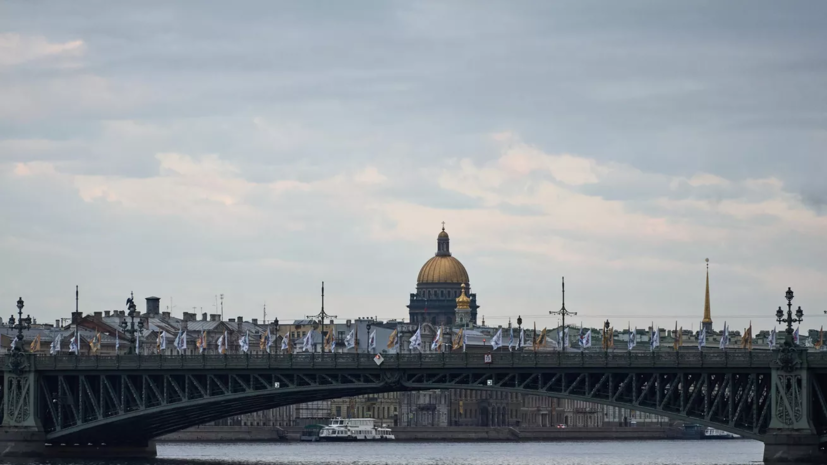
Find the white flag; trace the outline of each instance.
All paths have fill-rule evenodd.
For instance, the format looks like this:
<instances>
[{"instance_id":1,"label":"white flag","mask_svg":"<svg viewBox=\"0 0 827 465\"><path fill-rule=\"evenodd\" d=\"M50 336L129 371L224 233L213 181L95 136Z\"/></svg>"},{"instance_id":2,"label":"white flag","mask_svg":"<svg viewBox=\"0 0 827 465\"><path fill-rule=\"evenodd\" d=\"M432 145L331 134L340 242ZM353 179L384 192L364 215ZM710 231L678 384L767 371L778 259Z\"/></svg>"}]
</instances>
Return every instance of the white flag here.
<instances>
[{"instance_id":1,"label":"white flag","mask_svg":"<svg viewBox=\"0 0 827 465\"><path fill-rule=\"evenodd\" d=\"M119 349L119 334L117 330L115 331L116 335L115 347L116 351Z\"/></svg>"},{"instance_id":2,"label":"white flag","mask_svg":"<svg viewBox=\"0 0 827 465\"><path fill-rule=\"evenodd\" d=\"M592 338L592 334L591 329L589 329L584 336L583 348L585 349L586 348L591 347Z\"/></svg>"},{"instance_id":3,"label":"white flag","mask_svg":"<svg viewBox=\"0 0 827 465\"><path fill-rule=\"evenodd\" d=\"M368 348L370 350L375 349L376 345L376 330L374 329L371 333L369 337L369 341Z\"/></svg>"},{"instance_id":4,"label":"white flag","mask_svg":"<svg viewBox=\"0 0 827 465\"><path fill-rule=\"evenodd\" d=\"M569 331L569 327L566 327L563 332L563 347L569 348L571 347L570 342Z\"/></svg>"},{"instance_id":5,"label":"white flag","mask_svg":"<svg viewBox=\"0 0 827 465\"><path fill-rule=\"evenodd\" d=\"M431 351L436 351L439 345L439 343L442 337L442 329L440 326L437 333L432 342L431 347Z\"/></svg>"},{"instance_id":6,"label":"white flag","mask_svg":"<svg viewBox=\"0 0 827 465\"><path fill-rule=\"evenodd\" d=\"M722 335L720 341L719 347L721 350L725 350L728 343L729 338L728 333L728 327L726 323L725 321L725 323L722 331Z\"/></svg>"},{"instance_id":7,"label":"white flag","mask_svg":"<svg viewBox=\"0 0 827 465\"><path fill-rule=\"evenodd\" d=\"M344 343L345 341L345 348L347 349L351 349L355 347L355 336L354 331L356 330L351 330L351 331L346 337Z\"/></svg>"},{"instance_id":8,"label":"white flag","mask_svg":"<svg viewBox=\"0 0 827 465\"><path fill-rule=\"evenodd\" d=\"M800 342L800 337L799 330L800 326L798 327L797 327L793 334L794 338L794 342L795 344L799 344Z\"/></svg>"},{"instance_id":9,"label":"white flag","mask_svg":"<svg viewBox=\"0 0 827 465\"><path fill-rule=\"evenodd\" d=\"M240 349L246 354L249 350L249 331L246 331L244 335L239 340Z\"/></svg>"},{"instance_id":10,"label":"white flag","mask_svg":"<svg viewBox=\"0 0 827 465\"><path fill-rule=\"evenodd\" d=\"M76 329L76 331L70 341L70 352L72 352L76 354L77 355L79 351L79 336Z\"/></svg>"},{"instance_id":11,"label":"white flag","mask_svg":"<svg viewBox=\"0 0 827 465\"><path fill-rule=\"evenodd\" d=\"M270 330L268 327L266 334L265 346L267 353L270 353L270 347L272 346L273 342Z\"/></svg>"},{"instance_id":12,"label":"white flag","mask_svg":"<svg viewBox=\"0 0 827 465\"><path fill-rule=\"evenodd\" d=\"M774 348L777 342L776 339L777 339L777 335L776 328L773 328L773 329L770 334L768 341L769 348L772 349Z\"/></svg>"},{"instance_id":13,"label":"white flag","mask_svg":"<svg viewBox=\"0 0 827 465\"><path fill-rule=\"evenodd\" d=\"M187 350L187 331L184 331L179 342L178 349L183 352Z\"/></svg>"},{"instance_id":14,"label":"white flag","mask_svg":"<svg viewBox=\"0 0 827 465\"><path fill-rule=\"evenodd\" d=\"M288 333L284 335L282 339L281 350L287 350L289 347L289 342L290 334L288 330Z\"/></svg>"},{"instance_id":15,"label":"white flag","mask_svg":"<svg viewBox=\"0 0 827 465\"><path fill-rule=\"evenodd\" d=\"M161 331L161 333L159 333L158 339L158 343L160 350L165 350L166 348L166 335L165 331Z\"/></svg>"},{"instance_id":16,"label":"white flag","mask_svg":"<svg viewBox=\"0 0 827 465\"><path fill-rule=\"evenodd\" d=\"M224 348L224 342L226 335L226 331L224 334L220 336L217 342L218 351L222 354L225 353Z\"/></svg>"},{"instance_id":17,"label":"white flag","mask_svg":"<svg viewBox=\"0 0 827 465\"><path fill-rule=\"evenodd\" d=\"M513 328L509 328L509 334L510 332L508 347L509 351L512 351L515 341L514 339Z\"/></svg>"},{"instance_id":18,"label":"white flag","mask_svg":"<svg viewBox=\"0 0 827 465\"><path fill-rule=\"evenodd\" d=\"M313 330L311 329L307 334L304 339L303 342L303 351L311 351L313 348L313 340L312 336Z\"/></svg>"},{"instance_id":19,"label":"white flag","mask_svg":"<svg viewBox=\"0 0 827 465\"><path fill-rule=\"evenodd\" d=\"M411 338L409 344L410 342L410 349L416 349L421 351L422 340L421 339L421 326L417 331Z\"/></svg>"},{"instance_id":20,"label":"white flag","mask_svg":"<svg viewBox=\"0 0 827 465\"><path fill-rule=\"evenodd\" d=\"M707 335L706 332L706 328L702 328L698 338L698 346L699 350L702 350L706 343L706 339Z\"/></svg>"},{"instance_id":21,"label":"white flag","mask_svg":"<svg viewBox=\"0 0 827 465\"><path fill-rule=\"evenodd\" d=\"M631 351L636 345L636 333L637 329L635 328L634 332L630 332L628 342L628 350Z\"/></svg>"},{"instance_id":22,"label":"white flag","mask_svg":"<svg viewBox=\"0 0 827 465\"><path fill-rule=\"evenodd\" d=\"M499 328L498 332L495 335L491 340L492 350L496 351L498 348L502 346L502 328Z\"/></svg>"},{"instance_id":23,"label":"white flag","mask_svg":"<svg viewBox=\"0 0 827 465\"><path fill-rule=\"evenodd\" d=\"M521 329L519 337L518 349L521 348L523 348L525 345L525 329Z\"/></svg>"},{"instance_id":24,"label":"white flag","mask_svg":"<svg viewBox=\"0 0 827 465\"><path fill-rule=\"evenodd\" d=\"M653 326L650 338L650 351L654 351L657 346L658 348L660 341L659 330L660 329Z\"/></svg>"}]
</instances>

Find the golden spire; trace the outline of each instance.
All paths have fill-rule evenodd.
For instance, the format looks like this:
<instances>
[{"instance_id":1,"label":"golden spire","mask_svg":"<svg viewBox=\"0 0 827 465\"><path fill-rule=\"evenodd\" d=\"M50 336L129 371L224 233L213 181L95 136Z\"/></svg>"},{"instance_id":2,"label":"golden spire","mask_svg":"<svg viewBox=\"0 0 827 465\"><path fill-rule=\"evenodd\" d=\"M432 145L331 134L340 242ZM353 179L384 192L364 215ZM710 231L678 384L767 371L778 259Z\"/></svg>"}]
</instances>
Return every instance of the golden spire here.
<instances>
[{"instance_id":1,"label":"golden spire","mask_svg":"<svg viewBox=\"0 0 827 465\"><path fill-rule=\"evenodd\" d=\"M461 286L461 295L456 299L457 309L470 309L470 305L471 299L467 297L465 291L466 287L464 283Z\"/></svg>"},{"instance_id":2,"label":"golden spire","mask_svg":"<svg viewBox=\"0 0 827 465\"><path fill-rule=\"evenodd\" d=\"M712 323L711 314L710 300L709 281L709 273L708 268L709 258L705 258L707 270L706 273L706 285L705 300L704 315L702 323Z\"/></svg>"}]
</instances>

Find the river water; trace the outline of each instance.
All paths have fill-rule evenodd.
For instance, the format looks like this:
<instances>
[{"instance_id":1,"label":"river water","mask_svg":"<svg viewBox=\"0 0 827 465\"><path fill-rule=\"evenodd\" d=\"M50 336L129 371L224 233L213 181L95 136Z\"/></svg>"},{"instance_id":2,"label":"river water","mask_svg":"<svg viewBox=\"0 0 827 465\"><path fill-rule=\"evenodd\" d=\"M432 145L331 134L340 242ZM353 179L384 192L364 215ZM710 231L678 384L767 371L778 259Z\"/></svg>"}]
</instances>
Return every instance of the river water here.
<instances>
[{"instance_id":1,"label":"river water","mask_svg":"<svg viewBox=\"0 0 827 465\"><path fill-rule=\"evenodd\" d=\"M629 464L650 465L734 465L762 463L763 443L749 440L644 441L550 442L419 443L215 443L158 443L158 458L151 460L110 460L49 459L23 462L34 465L144 465L226 464L327 465L510 465L624 465Z\"/></svg>"}]
</instances>

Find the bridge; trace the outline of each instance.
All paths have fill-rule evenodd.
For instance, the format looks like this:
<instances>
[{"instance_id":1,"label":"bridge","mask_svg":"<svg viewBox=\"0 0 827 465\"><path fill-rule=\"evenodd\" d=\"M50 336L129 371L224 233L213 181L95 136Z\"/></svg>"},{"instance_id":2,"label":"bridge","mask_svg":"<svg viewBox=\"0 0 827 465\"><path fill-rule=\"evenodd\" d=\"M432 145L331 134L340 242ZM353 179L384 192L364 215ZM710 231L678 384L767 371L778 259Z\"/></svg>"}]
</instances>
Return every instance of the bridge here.
<instances>
[{"instance_id":1,"label":"bridge","mask_svg":"<svg viewBox=\"0 0 827 465\"><path fill-rule=\"evenodd\" d=\"M371 354L338 353L189 355L51 356L17 353L0 357L3 368L3 425L0 431L0 456L26 456L78 454L130 456L155 454L153 438L213 420L303 402L374 393L436 389L495 390L586 401L647 412L690 423L705 425L764 442L766 463L825 463L820 447L827 442L827 404L823 392L827 387L827 353L785 346L780 350L629 351L585 352L494 352L487 361L482 353L421 353L384 355L384 361L378 365Z\"/></svg>"}]
</instances>

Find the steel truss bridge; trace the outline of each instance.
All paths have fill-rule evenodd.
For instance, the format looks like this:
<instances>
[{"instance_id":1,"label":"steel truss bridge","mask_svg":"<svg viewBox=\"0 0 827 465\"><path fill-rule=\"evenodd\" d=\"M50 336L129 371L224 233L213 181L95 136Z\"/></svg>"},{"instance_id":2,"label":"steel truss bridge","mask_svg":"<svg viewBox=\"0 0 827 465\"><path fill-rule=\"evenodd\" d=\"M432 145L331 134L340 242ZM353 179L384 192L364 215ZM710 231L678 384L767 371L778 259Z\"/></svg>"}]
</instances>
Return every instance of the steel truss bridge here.
<instances>
[{"instance_id":1,"label":"steel truss bridge","mask_svg":"<svg viewBox=\"0 0 827 465\"><path fill-rule=\"evenodd\" d=\"M380 366L371 354L266 354L155 356L46 356L22 355L23 364L12 369L11 360L4 360L3 429L6 433L29 432L30 442L63 447L122 447L131 450L148 446L153 438L218 419L303 402L374 393L436 389L494 390L585 401L651 413L681 421L710 426L766 443L766 461L783 461L800 448L811 455L827 440L827 403L823 392L827 387L827 353L798 350L605 352L496 352L487 361L483 353L437 353L385 355ZM797 463L821 463L804 461L799 453Z\"/></svg>"}]
</instances>

